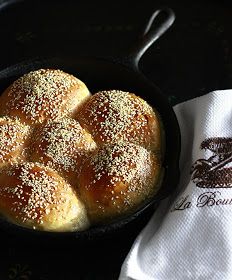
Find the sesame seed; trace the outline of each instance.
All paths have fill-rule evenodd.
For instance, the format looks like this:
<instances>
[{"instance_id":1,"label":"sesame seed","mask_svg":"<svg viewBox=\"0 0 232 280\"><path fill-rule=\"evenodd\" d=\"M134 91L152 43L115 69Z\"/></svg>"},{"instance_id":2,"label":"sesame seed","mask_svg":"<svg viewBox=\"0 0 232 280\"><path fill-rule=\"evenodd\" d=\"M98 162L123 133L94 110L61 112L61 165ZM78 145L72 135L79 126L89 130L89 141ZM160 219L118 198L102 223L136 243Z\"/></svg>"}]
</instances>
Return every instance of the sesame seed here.
<instances>
[{"instance_id":1,"label":"sesame seed","mask_svg":"<svg viewBox=\"0 0 232 280\"><path fill-rule=\"evenodd\" d=\"M84 86L82 82L73 76L60 70L44 69L30 72L21 77L12 84L8 93L10 100L7 104L7 110L8 114L12 109L20 110L24 114L25 118L35 123L42 123L46 118L53 119L67 115L73 110L73 100L68 100L67 96L72 88L75 87L80 88Z\"/></svg>"},{"instance_id":2,"label":"sesame seed","mask_svg":"<svg viewBox=\"0 0 232 280\"><path fill-rule=\"evenodd\" d=\"M29 133L29 126L25 125L20 122L18 118L10 118L6 116L0 118L0 163L17 161L16 160L15 158L14 160L15 152L23 146L25 140ZM23 155L24 151L22 151Z\"/></svg>"},{"instance_id":3,"label":"sesame seed","mask_svg":"<svg viewBox=\"0 0 232 280\"><path fill-rule=\"evenodd\" d=\"M39 223L43 223L43 218L45 215L50 213L50 209L51 205L58 204L62 203L59 194L56 193L58 184L60 183L56 177L51 176L52 170L37 163L28 162L21 165L17 165L13 167L17 179L20 183L16 186L8 187L0 187L0 195L4 194L12 195L12 199L16 200L12 204L17 206L12 208L12 210L17 213L23 223L27 222L29 220L33 220ZM11 171L7 169L0 172L6 172L10 177ZM66 188L64 185L63 189L65 192Z\"/></svg>"},{"instance_id":4,"label":"sesame seed","mask_svg":"<svg viewBox=\"0 0 232 280\"><path fill-rule=\"evenodd\" d=\"M155 191L154 178L154 170L155 168L158 175L160 167L159 158L154 156L152 152L138 145L131 143L119 142L117 143L102 145L84 165L83 170L91 170L89 174L94 174L89 179L86 185L81 184L80 189L81 194L84 189L89 193L91 197L91 192L95 193L95 188L97 191L96 201L98 201L96 207L99 209L104 209L106 201L111 201L111 205L116 208L115 212L119 214L135 206L136 203L145 199ZM104 178L99 184L95 178ZM88 204L88 199L84 201ZM94 206L89 205L90 209Z\"/></svg>"},{"instance_id":5,"label":"sesame seed","mask_svg":"<svg viewBox=\"0 0 232 280\"><path fill-rule=\"evenodd\" d=\"M153 140L149 137L150 129L154 135L156 129L150 124L149 119L156 119L155 113L151 106L145 101L139 97L131 93L118 90L112 90L110 91L102 91L95 94L89 99L81 111L78 117L81 123L83 123L91 132L95 140L104 143L109 143L119 141L129 141L136 144L148 146L148 148L153 144L148 142Z\"/></svg>"},{"instance_id":6,"label":"sesame seed","mask_svg":"<svg viewBox=\"0 0 232 280\"><path fill-rule=\"evenodd\" d=\"M35 139L35 153L40 154L42 152L45 157L46 155L48 166L55 168L59 171L72 171L79 172L81 160L84 160L95 148L96 150L96 145L90 134L84 130L76 120L69 118L64 118L54 121L49 121L42 127L41 132ZM38 147L37 143L41 143Z\"/></svg>"}]
</instances>

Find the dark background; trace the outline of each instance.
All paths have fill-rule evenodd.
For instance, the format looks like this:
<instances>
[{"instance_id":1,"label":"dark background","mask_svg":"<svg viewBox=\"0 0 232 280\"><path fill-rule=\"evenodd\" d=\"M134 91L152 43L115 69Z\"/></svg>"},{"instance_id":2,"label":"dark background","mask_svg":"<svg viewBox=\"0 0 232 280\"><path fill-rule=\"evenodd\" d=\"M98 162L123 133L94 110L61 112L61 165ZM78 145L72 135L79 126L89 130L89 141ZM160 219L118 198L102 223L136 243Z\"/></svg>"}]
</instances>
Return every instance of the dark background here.
<instances>
[{"instance_id":1,"label":"dark background","mask_svg":"<svg viewBox=\"0 0 232 280\"><path fill-rule=\"evenodd\" d=\"M144 54L139 66L146 76L156 84L169 99L172 105L205 94L211 90L232 88L232 1L158 1L154 0L134 1L39 1L32 0L23 1L13 4L9 1L0 1L0 70L26 59L40 56L57 55L64 53L118 58L124 55L139 39L146 23L153 11L162 6L166 6L172 8L177 16L173 26ZM55 279L117 279L123 261L139 231L146 222L148 217L144 217L143 221L132 229L121 232L110 238L87 244L80 244L73 242L65 244L44 244L44 246L28 245L26 240L21 242L2 233L0 252L0 280L9 279L29 280L34 279L46 280Z\"/></svg>"}]
</instances>

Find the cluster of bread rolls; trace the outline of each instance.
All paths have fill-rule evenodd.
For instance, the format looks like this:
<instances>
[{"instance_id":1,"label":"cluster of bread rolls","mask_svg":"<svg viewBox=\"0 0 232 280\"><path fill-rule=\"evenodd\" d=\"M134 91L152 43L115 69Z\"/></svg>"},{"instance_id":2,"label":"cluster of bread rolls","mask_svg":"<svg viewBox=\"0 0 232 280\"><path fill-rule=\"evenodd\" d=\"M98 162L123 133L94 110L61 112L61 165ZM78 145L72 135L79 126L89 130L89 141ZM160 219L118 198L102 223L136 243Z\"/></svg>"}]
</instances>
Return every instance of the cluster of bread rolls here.
<instances>
[{"instance_id":1,"label":"cluster of bread rolls","mask_svg":"<svg viewBox=\"0 0 232 280\"><path fill-rule=\"evenodd\" d=\"M86 85L75 77L60 70L41 69L26 74L18 79L5 90L0 99L0 214L10 221L21 226L39 230L52 231L69 231L84 230L93 225L106 223L133 212L143 201L151 196L157 191L161 174L161 131L159 118L153 108L144 100L132 93L115 90L97 92L91 95Z\"/></svg>"}]
</instances>

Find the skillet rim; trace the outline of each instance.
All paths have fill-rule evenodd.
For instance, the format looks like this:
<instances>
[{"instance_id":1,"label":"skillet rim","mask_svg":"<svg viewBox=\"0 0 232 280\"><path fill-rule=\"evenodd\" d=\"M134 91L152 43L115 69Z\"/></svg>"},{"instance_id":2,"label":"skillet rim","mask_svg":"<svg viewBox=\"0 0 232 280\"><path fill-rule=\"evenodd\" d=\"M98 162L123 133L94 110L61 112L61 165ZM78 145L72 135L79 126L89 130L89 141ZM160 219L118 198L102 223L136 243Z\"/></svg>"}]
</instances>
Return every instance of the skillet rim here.
<instances>
[{"instance_id":1,"label":"skillet rim","mask_svg":"<svg viewBox=\"0 0 232 280\"><path fill-rule=\"evenodd\" d=\"M61 232L37 231L17 225L5 219L0 221L0 228L9 232L17 233L23 238L29 235L31 237L35 237L49 238L54 237L61 238L74 237L75 239L86 240L98 239L100 237L118 230L136 219L149 209L155 206L160 202L167 197L177 188L179 177L179 167L180 147L181 145L180 140L180 128L176 116L172 107L169 103L167 98L155 84L151 81L142 73L121 63L119 60L110 60L106 58L90 56L78 56L76 59L93 62L100 61L101 63L113 65L116 68L122 69L138 78L140 83L144 83L148 87L154 90L161 100L164 105L171 115L169 116L171 120L170 124L176 140L176 144L175 158L172 164L176 163L176 166L174 174L174 178L168 179L166 174L164 174L160 189L162 189L163 185L170 183L171 179L174 185L174 188L168 190L168 195L159 190L152 198L147 200L139 206L136 210L129 214L123 216L106 225L95 226L83 231L65 232ZM61 61L61 55L60 57L39 58L31 59L33 60L28 59L14 65L8 67L0 71L0 83L2 79L9 80L16 75L12 75L12 71L10 71L13 67L13 73L23 71L24 73L41 68L45 68L40 64L46 65L46 62L50 64L55 61ZM71 58L73 62L73 57L66 56L62 56L67 62ZM155 107L161 117L162 123L164 123L163 120L162 113ZM24 71L28 66L31 70ZM165 159L167 156L166 149L165 151ZM12 76L7 77L8 73ZM167 120L168 116L163 119ZM165 132L165 140L166 138L166 130ZM169 144L165 146L169 148ZM18 77L23 74L22 72ZM151 106L153 105L148 102ZM174 145L172 141L172 146ZM165 124L164 129L165 131Z\"/></svg>"}]
</instances>

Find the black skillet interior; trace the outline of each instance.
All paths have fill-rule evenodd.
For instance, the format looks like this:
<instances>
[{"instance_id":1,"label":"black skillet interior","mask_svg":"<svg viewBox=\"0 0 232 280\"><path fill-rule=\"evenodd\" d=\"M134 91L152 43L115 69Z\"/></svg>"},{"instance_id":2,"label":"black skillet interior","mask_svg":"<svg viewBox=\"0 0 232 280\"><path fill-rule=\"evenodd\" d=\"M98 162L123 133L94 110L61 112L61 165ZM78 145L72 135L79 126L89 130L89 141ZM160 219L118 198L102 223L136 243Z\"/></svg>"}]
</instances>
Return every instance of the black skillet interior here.
<instances>
[{"instance_id":1,"label":"black skillet interior","mask_svg":"<svg viewBox=\"0 0 232 280\"><path fill-rule=\"evenodd\" d=\"M174 113L166 98L157 87L148 80L138 71L137 66L138 62L144 51L140 49L140 52L136 49L134 55L127 59L127 64L132 58L134 63L131 68L121 63L98 58L71 56L73 57L64 56L49 58L39 58L23 62L5 69L0 72L0 93L16 79L29 71L44 68L54 68L61 69L76 76L84 82L92 93L94 93L100 90L118 89L135 93L143 98L152 106L157 110L161 118L165 135L165 153L163 162L164 172L164 176L161 187L157 194L149 200L144 203L134 214L120 219L111 224L107 225L94 227L82 232L59 233L43 232L35 231L14 225L2 220L0 226L8 232L15 233L19 236L25 237L38 236L44 238L60 238L67 237L82 240L91 239L103 236L105 233L114 232L138 217L149 208L154 208L161 200L170 195L177 185L179 177L179 171L178 167L180 147L180 138L179 127Z\"/></svg>"}]
</instances>

